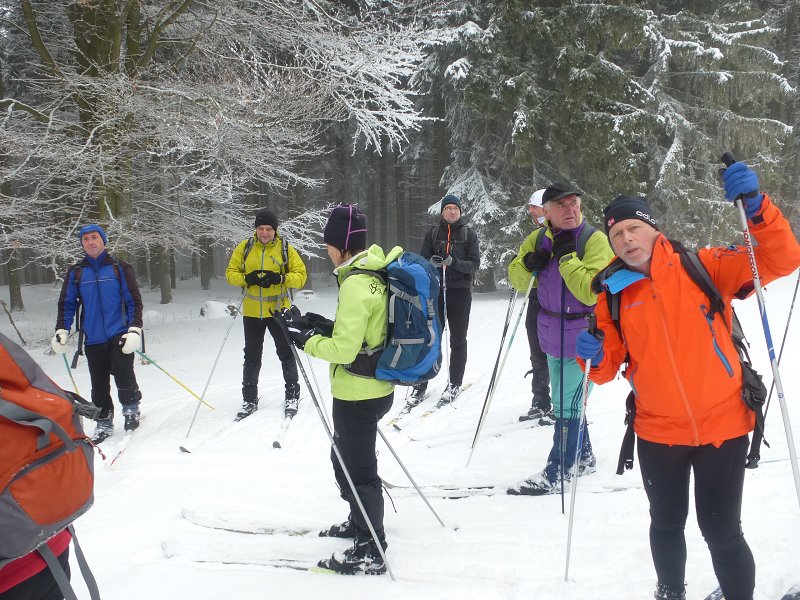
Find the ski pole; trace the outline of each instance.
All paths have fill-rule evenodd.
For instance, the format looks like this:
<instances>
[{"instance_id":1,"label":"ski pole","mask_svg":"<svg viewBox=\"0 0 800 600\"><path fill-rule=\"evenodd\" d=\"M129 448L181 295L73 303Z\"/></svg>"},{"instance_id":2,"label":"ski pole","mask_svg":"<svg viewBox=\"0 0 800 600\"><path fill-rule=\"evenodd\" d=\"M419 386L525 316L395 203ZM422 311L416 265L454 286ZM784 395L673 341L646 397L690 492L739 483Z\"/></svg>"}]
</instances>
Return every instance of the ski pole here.
<instances>
[{"instance_id":1,"label":"ski pole","mask_svg":"<svg viewBox=\"0 0 800 600\"><path fill-rule=\"evenodd\" d=\"M566 550L565 571L564 580L568 582L569 567L574 516L575 502L577 489L579 465L584 429L586 418L586 408L588 403L588 399L590 382L589 377L592 360L588 358L585 362L584 376L582 388L582 401L580 413L575 459L573 465L572 484ZM589 322L589 327L588 331L594 335L598 335L595 325L595 316L593 312L588 318Z\"/></svg>"},{"instance_id":2,"label":"ski pole","mask_svg":"<svg viewBox=\"0 0 800 600\"><path fill-rule=\"evenodd\" d=\"M208 389L211 380L221 356L221 354L237 317L241 310L245 296L243 294L236 311L233 316L232 320L227 329L214 362L210 371L192 418L186 434L185 439L188 439L198 414L200 408L200 404L203 400Z\"/></svg>"},{"instance_id":3,"label":"ski pole","mask_svg":"<svg viewBox=\"0 0 800 600\"><path fill-rule=\"evenodd\" d=\"M135 349L136 353L153 365L187 391L195 398L210 409L215 410L215 407L205 401L192 390L179 380L163 368L145 353Z\"/></svg>"},{"instance_id":4,"label":"ski pole","mask_svg":"<svg viewBox=\"0 0 800 600\"><path fill-rule=\"evenodd\" d=\"M786 403L767 316L762 287L753 247L742 195L738 195L734 202L739 214L745 246L748 253L754 286L758 302L765 339L770 359L774 382L781 411L791 462L796 494L800 505L800 474L788 410ZM722 161L728 168L737 161L730 152L725 152L722 157Z\"/></svg>"},{"instance_id":5,"label":"ski pole","mask_svg":"<svg viewBox=\"0 0 800 600\"><path fill-rule=\"evenodd\" d=\"M760 449L763 439L763 434L757 427L753 433L753 438L750 451L747 458L747 464L748 468L757 468L760 457ZM789 328L797 294L800 283L800 270L798 270L798 275L788 314L785 328L777 360L778 366L780 366ZM768 397L765 404L763 416L764 420L766 419L775 385L774 379L770 386Z\"/></svg>"},{"instance_id":6,"label":"ski pole","mask_svg":"<svg viewBox=\"0 0 800 600\"><path fill-rule=\"evenodd\" d=\"M512 286L510 294L508 307L503 326L498 352L489 384L487 390L486 395L479 420L479 426L483 419L489 398L494 385L501 358L503 348L509 327L511 317L517 294ZM475 444L475 436L472 443Z\"/></svg>"},{"instance_id":7,"label":"ski pole","mask_svg":"<svg viewBox=\"0 0 800 600\"><path fill-rule=\"evenodd\" d=\"M277 312L273 315L281 329L293 353L296 362L305 382L336 457L341 467L359 509L367 525L373 540L386 566L392 580L396 581L382 546L372 523L363 504L332 432L319 401L311 386L308 376L290 335L283 315Z\"/></svg>"},{"instance_id":8,"label":"ski pole","mask_svg":"<svg viewBox=\"0 0 800 600\"><path fill-rule=\"evenodd\" d=\"M578 435L572 478L572 484L568 525L565 568L564 580L568 582L569 567L574 516L575 503L578 479L578 474L580 458L580 454L582 447L583 430L586 416L586 407L588 399L589 389L589 374L591 367L591 359L587 359L584 372L583 391L583 401L581 405Z\"/></svg>"},{"instance_id":9,"label":"ski pole","mask_svg":"<svg viewBox=\"0 0 800 600\"><path fill-rule=\"evenodd\" d=\"M447 291L446 274L447 266L442 264L442 284L443 306L443 342L445 357L445 369L447 373L447 388L449 391L450 385L450 369L449 371L450 360L449 335L447 317Z\"/></svg>"},{"instance_id":10,"label":"ski pole","mask_svg":"<svg viewBox=\"0 0 800 600\"><path fill-rule=\"evenodd\" d=\"M428 499L417 484L399 457L381 429L378 427L378 432L382 439L413 486L418 494L423 500L435 517L443 527L447 527L444 523L430 503Z\"/></svg>"},{"instance_id":11,"label":"ski pole","mask_svg":"<svg viewBox=\"0 0 800 600\"><path fill-rule=\"evenodd\" d=\"M781 361L788 333L795 302L798 292L798 288L800 285L800 270L798 270L798 277L796 282L790 307L787 317L787 320L780 349L779 352L777 361L779 366ZM764 418L766 418L772 395L775 385L774 379L771 384L769 393L764 410Z\"/></svg>"},{"instance_id":12,"label":"ski pole","mask_svg":"<svg viewBox=\"0 0 800 600\"><path fill-rule=\"evenodd\" d=\"M568 428L564 424L564 337L565 333L564 314L564 309L566 294L566 283L562 277L561 288L561 315L559 319L560 325L560 351L561 355L559 358L559 397L560 403L559 412L559 416L561 431L559 448L560 472L560 489L562 514L565 514L564 495L564 469L565 447L568 436Z\"/></svg>"},{"instance_id":13,"label":"ski pole","mask_svg":"<svg viewBox=\"0 0 800 600\"><path fill-rule=\"evenodd\" d=\"M501 362L493 375L481 415L478 424L466 465L468 467L475 450L479 436L483 426L496 390L496 386L502 372L507 359L523 314L525 312L530 293L537 273L532 273L524 299L519 311L518 315ZM505 338L507 326L505 327L501 341ZM502 342L501 344L501 353L502 351ZM498 361L500 357L498 354Z\"/></svg>"},{"instance_id":14,"label":"ski pole","mask_svg":"<svg viewBox=\"0 0 800 600\"><path fill-rule=\"evenodd\" d=\"M66 355L67 354L61 354L67 371L70 379L75 390L76 394L80 395L80 393L68 361Z\"/></svg>"}]
</instances>

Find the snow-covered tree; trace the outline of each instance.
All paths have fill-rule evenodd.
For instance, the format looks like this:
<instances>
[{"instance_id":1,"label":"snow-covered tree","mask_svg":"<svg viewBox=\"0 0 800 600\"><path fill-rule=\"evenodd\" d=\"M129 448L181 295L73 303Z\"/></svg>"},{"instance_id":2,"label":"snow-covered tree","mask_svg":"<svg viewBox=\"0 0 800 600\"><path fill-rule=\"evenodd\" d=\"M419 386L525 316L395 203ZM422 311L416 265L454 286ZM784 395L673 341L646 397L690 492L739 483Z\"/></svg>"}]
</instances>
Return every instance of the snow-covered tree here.
<instances>
[{"instance_id":1,"label":"snow-covered tree","mask_svg":"<svg viewBox=\"0 0 800 600\"><path fill-rule=\"evenodd\" d=\"M418 33L393 23L373 2L188 0L176 2L129 0L78 0L66 3L20 0L21 12L5 13L6 27L26 32L24 42L36 52L37 62L29 66L19 83L20 94L0 100L0 151L7 168L0 176L0 185L11 182L13 191L1 199L4 213L16 215L13 228L3 228L0 247L21 244L56 264L74 257L76 228L95 219L107 226L117 250L169 249L193 244L199 237L217 241L235 239L252 230L252 206L267 204L273 191L318 183L300 172L299 163L325 152L320 136L332 122L350 123L359 142L368 147L402 144L419 119L403 83L420 57ZM282 216L301 219L290 231L301 232L306 206L276 206ZM312 249L314 239L297 237L300 248Z\"/></svg>"}]
</instances>

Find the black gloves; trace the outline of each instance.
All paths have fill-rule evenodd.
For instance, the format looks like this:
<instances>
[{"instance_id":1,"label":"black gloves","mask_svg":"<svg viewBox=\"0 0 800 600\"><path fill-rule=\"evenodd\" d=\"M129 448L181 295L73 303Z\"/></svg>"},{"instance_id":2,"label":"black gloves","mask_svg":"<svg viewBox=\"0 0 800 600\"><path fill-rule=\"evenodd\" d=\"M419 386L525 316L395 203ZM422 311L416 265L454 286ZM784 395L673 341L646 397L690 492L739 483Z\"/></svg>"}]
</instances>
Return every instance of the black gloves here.
<instances>
[{"instance_id":1,"label":"black gloves","mask_svg":"<svg viewBox=\"0 0 800 600\"><path fill-rule=\"evenodd\" d=\"M537 273L543 270L547 265L551 257L550 252L540 249L533 252L529 252L523 256L522 260L525 267L528 271Z\"/></svg>"},{"instance_id":2,"label":"black gloves","mask_svg":"<svg viewBox=\"0 0 800 600\"><path fill-rule=\"evenodd\" d=\"M566 255L576 251L576 242L574 237L568 233L561 233L555 237L553 244L553 248L552 252L554 257L559 260Z\"/></svg>"},{"instance_id":3,"label":"black gloves","mask_svg":"<svg viewBox=\"0 0 800 600\"><path fill-rule=\"evenodd\" d=\"M262 279L262 275L263 271L256 270L251 272L247 273L244 278L248 286L260 285Z\"/></svg>"},{"instance_id":4,"label":"black gloves","mask_svg":"<svg viewBox=\"0 0 800 600\"><path fill-rule=\"evenodd\" d=\"M326 337L332 337L335 322L319 314L309 312L305 314L305 319L308 324L315 329L316 332Z\"/></svg>"},{"instance_id":5,"label":"black gloves","mask_svg":"<svg viewBox=\"0 0 800 600\"><path fill-rule=\"evenodd\" d=\"M302 350L308 339L317 333L313 326L311 326L306 318L302 316L300 310L293 304L290 308L282 310L281 314L284 319L292 341L297 348Z\"/></svg>"},{"instance_id":6,"label":"black gloves","mask_svg":"<svg viewBox=\"0 0 800 600\"><path fill-rule=\"evenodd\" d=\"M264 271L263 274L261 286L266 287L283 283L284 277L281 273L273 271Z\"/></svg>"},{"instance_id":7,"label":"black gloves","mask_svg":"<svg viewBox=\"0 0 800 600\"><path fill-rule=\"evenodd\" d=\"M245 275L245 281L249 287L257 285L265 288L282 283L283 283L284 279L283 275L275 271L261 270L255 270Z\"/></svg>"}]
</instances>

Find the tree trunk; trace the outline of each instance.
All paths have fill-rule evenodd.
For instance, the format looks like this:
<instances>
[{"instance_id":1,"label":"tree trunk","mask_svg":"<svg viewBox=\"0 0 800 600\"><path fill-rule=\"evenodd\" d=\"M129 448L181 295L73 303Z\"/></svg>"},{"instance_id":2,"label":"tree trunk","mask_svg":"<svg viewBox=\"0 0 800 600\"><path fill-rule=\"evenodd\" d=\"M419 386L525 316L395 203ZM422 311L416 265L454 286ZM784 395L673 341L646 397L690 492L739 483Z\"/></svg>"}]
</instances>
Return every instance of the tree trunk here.
<instances>
[{"instance_id":1,"label":"tree trunk","mask_svg":"<svg viewBox=\"0 0 800 600\"><path fill-rule=\"evenodd\" d=\"M25 311L21 291L21 282L18 269L19 263L16 251L11 251L7 265L7 272L9 285L10 303L10 311Z\"/></svg>"},{"instance_id":2,"label":"tree trunk","mask_svg":"<svg viewBox=\"0 0 800 600\"><path fill-rule=\"evenodd\" d=\"M210 290L210 281L213 274L214 267L213 252L211 245L211 238L205 235L200 237L199 242L200 264L200 269L201 289L206 290Z\"/></svg>"},{"instance_id":3,"label":"tree trunk","mask_svg":"<svg viewBox=\"0 0 800 600\"><path fill-rule=\"evenodd\" d=\"M158 280L161 293L160 304L168 304L172 302L171 273L172 269L170 268L171 258L171 253L167 248L159 247L158 251L159 273L159 278Z\"/></svg>"}]
</instances>

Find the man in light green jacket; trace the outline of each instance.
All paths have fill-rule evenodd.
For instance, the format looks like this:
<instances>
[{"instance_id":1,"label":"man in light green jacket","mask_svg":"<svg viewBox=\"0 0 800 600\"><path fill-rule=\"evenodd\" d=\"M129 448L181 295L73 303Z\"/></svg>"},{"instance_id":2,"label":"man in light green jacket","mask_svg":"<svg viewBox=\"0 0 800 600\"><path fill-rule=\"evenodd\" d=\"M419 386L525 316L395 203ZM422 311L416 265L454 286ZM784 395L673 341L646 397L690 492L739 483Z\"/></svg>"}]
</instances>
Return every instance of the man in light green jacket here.
<instances>
[{"instance_id":1,"label":"man in light green jacket","mask_svg":"<svg viewBox=\"0 0 800 600\"><path fill-rule=\"evenodd\" d=\"M382 270L402 253L401 247L394 247L386 256L380 246L374 245L365 250L367 233L365 217L355 205L340 205L333 209L324 230L324 239L340 287L335 322L326 322L330 336L321 335L307 325L292 326L292 321L286 320L295 345L310 355L330 362L330 376L333 399L332 415L336 442L363 506L383 548L387 547L383 525L384 503L375 450L378 422L391 408L394 396L394 385L374 378L377 356L362 352L362 348L381 349L387 336L388 315L387 288L381 279L368 273L354 273L357 269ZM349 503L350 512L347 520L321 532L322 536L354 538L354 546L319 562L319 566L346 574L380 574L386 571L385 563L372 537L335 453L331 453L335 476L342 498ZM303 319L314 319L319 323L319 315L307 314Z\"/></svg>"}]
</instances>

